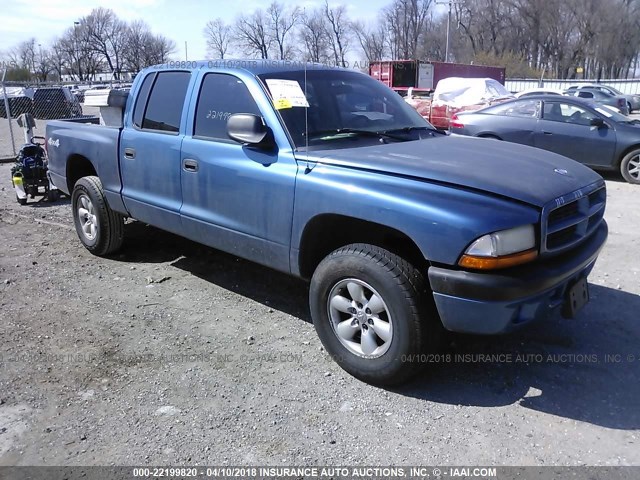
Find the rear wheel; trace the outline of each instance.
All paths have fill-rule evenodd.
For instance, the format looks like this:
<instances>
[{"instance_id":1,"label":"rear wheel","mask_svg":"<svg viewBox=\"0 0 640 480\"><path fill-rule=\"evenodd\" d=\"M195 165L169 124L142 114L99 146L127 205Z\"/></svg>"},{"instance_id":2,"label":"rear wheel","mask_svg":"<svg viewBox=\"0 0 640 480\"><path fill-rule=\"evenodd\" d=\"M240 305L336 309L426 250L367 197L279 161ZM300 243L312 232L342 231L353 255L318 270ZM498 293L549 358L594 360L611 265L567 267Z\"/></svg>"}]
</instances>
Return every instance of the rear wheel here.
<instances>
[{"instance_id":1,"label":"rear wheel","mask_svg":"<svg viewBox=\"0 0 640 480\"><path fill-rule=\"evenodd\" d=\"M407 380L420 369L420 354L436 350L442 341L444 330L437 314L424 277L416 268L400 257L382 248L366 244L352 244L334 251L320 263L313 275L310 288L310 307L315 328L326 350L341 367L354 376L368 383L380 385L398 384Z\"/></svg>"},{"instance_id":2,"label":"rear wheel","mask_svg":"<svg viewBox=\"0 0 640 480\"><path fill-rule=\"evenodd\" d=\"M622 160L620 164L620 170L621 174L625 180L629 183L634 184L640 184L640 149L636 149L628 153Z\"/></svg>"},{"instance_id":3,"label":"rear wheel","mask_svg":"<svg viewBox=\"0 0 640 480\"><path fill-rule=\"evenodd\" d=\"M124 217L110 209L105 198L101 182L97 176L82 177L75 185L72 194L72 205L75 225L78 236L85 247L92 253L100 256L107 255L116 251L121 247L124 237Z\"/></svg>"}]
</instances>

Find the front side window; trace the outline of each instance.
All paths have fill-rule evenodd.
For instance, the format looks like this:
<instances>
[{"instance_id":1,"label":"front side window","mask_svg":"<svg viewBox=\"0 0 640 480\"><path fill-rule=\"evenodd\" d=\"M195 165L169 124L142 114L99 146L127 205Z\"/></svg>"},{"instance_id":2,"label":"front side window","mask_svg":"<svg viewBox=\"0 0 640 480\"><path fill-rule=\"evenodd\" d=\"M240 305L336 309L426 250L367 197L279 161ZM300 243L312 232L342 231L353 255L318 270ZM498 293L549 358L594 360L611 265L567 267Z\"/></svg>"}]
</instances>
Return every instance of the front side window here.
<instances>
[{"instance_id":1,"label":"front side window","mask_svg":"<svg viewBox=\"0 0 640 480\"><path fill-rule=\"evenodd\" d=\"M178 133L187 90L191 75L189 72L160 72L157 76L152 88L147 105L142 123L142 128L146 129Z\"/></svg>"},{"instance_id":2,"label":"front side window","mask_svg":"<svg viewBox=\"0 0 640 480\"><path fill-rule=\"evenodd\" d=\"M556 102L546 102L544 109L544 119L558 122L589 126L592 120L598 116L595 114L581 107L571 104Z\"/></svg>"},{"instance_id":3,"label":"front side window","mask_svg":"<svg viewBox=\"0 0 640 480\"><path fill-rule=\"evenodd\" d=\"M194 136L210 138L220 140L232 141L227 134L227 120L232 114L243 113L262 115L247 87L241 80L234 76L226 74L210 73L204 77L199 94L194 123Z\"/></svg>"}]
</instances>

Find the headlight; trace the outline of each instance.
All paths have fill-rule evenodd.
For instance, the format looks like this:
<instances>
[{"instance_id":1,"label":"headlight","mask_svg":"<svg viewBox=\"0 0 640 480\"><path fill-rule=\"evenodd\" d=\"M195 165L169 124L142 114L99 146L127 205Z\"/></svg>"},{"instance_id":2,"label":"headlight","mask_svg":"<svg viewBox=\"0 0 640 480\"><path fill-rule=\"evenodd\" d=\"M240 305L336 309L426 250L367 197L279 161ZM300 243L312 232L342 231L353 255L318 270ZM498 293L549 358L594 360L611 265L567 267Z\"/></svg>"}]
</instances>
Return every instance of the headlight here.
<instances>
[{"instance_id":1,"label":"headlight","mask_svg":"<svg viewBox=\"0 0 640 480\"><path fill-rule=\"evenodd\" d=\"M467 249L459 261L459 266L476 269L497 269L510 267L534 260L538 254L536 247L535 230L532 224L500 231L485 235L475 240Z\"/></svg>"}]
</instances>

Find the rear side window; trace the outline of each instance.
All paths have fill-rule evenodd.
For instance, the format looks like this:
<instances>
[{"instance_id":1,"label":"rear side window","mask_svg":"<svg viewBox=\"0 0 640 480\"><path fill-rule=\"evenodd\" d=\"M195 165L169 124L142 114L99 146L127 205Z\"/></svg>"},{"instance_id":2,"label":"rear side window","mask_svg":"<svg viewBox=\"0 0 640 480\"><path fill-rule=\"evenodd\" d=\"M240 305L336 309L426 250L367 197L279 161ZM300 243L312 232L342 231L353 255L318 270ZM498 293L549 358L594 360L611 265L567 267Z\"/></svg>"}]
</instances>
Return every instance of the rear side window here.
<instances>
[{"instance_id":1,"label":"rear side window","mask_svg":"<svg viewBox=\"0 0 640 480\"><path fill-rule=\"evenodd\" d=\"M204 77L199 95L194 124L194 136L204 137L222 140L231 141L227 134L226 124L230 115L237 113L261 114L251 94L244 83L234 75L211 73Z\"/></svg>"},{"instance_id":2,"label":"rear side window","mask_svg":"<svg viewBox=\"0 0 640 480\"><path fill-rule=\"evenodd\" d=\"M487 109L486 112L495 115L500 115L516 117L537 117L540 109L540 100L521 100L523 101L510 102Z\"/></svg>"},{"instance_id":3,"label":"rear side window","mask_svg":"<svg viewBox=\"0 0 640 480\"><path fill-rule=\"evenodd\" d=\"M158 74L152 88L142 122L142 128L170 132L178 132L187 90L191 74L188 72L163 72Z\"/></svg>"},{"instance_id":4,"label":"rear side window","mask_svg":"<svg viewBox=\"0 0 640 480\"><path fill-rule=\"evenodd\" d=\"M145 78L141 87L138 93L133 115L133 122L135 126L141 128L145 109L151 87L155 78L155 74L149 74Z\"/></svg>"}]
</instances>

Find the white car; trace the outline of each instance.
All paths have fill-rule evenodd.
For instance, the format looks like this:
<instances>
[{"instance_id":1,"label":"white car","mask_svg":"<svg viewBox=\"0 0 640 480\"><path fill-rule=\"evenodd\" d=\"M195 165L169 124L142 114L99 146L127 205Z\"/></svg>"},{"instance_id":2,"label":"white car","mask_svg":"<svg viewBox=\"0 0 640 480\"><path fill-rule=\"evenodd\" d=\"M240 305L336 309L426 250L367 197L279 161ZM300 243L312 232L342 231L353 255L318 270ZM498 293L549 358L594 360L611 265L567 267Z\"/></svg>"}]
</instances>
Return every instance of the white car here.
<instances>
[{"instance_id":1,"label":"white car","mask_svg":"<svg viewBox=\"0 0 640 480\"><path fill-rule=\"evenodd\" d=\"M530 88L532 89L527 89L515 94L515 97L518 98L534 95L546 94L553 95L563 95L563 91L547 88Z\"/></svg>"}]
</instances>

